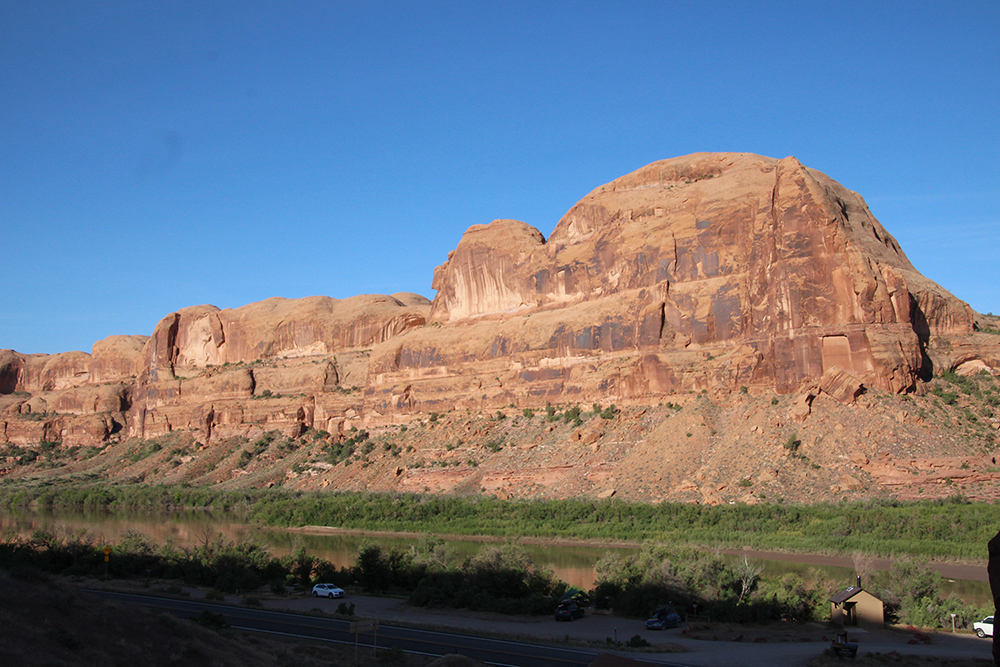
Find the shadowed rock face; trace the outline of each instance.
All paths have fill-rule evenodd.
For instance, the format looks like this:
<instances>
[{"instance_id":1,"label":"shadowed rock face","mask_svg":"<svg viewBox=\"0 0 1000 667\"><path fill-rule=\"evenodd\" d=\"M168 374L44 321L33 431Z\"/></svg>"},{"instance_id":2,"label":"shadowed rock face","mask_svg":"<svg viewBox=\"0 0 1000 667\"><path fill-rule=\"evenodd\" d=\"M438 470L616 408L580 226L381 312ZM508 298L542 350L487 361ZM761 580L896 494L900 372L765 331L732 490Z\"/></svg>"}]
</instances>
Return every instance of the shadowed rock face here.
<instances>
[{"instance_id":1,"label":"shadowed rock face","mask_svg":"<svg viewBox=\"0 0 1000 667\"><path fill-rule=\"evenodd\" d=\"M234 309L195 305L164 317L149 336L114 336L94 345L93 354L26 355L0 350L0 407L10 418L0 429L0 441L105 439L117 432L146 438L180 428L199 431L203 440L271 427L293 434L311 426L336 433L352 423L387 423L408 413L459 408L538 407L551 403L655 403L671 393L746 386L802 394L796 419L806 418L812 398L823 392L841 402L852 402L867 386L904 393L935 369L1000 369L998 349L973 332L975 316L968 306L918 273L860 196L793 158L778 160L754 155L703 153L654 163L592 191L564 215L547 241L537 229L512 219L472 226L433 276L434 303L418 295L275 298ZM25 413L59 413L59 419L23 419ZM90 419L74 426L68 414Z\"/></svg>"},{"instance_id":2,"label":"shadowed rock face","mask_svg":"<svg viewBox=\"0 0 1000 667\"><path fill-rule=\"evenodd\" d=\"M910 390L928 362L925 349L930 336L972 333L974 315L968 306L917 273L895 240L870 213L862 197L791 158L780 160L745 154L699 154L654 163L592 191L563 217L547 242L536 229L511 219L471 227L435 275L431 320L461 329L460 341L434 331L410 333L372 360L391 388L371 383L377 409L393 409L394 401L377 397L407 395L411 405L425 383L429 401L445 407L449 401L437 378L447 369L475 375L479 364L504 391L479 394L482 406L539 395L549 398L581 394L583 400L641 396L712 386L766 385L787 394L835 369L871 386L896 392ZM598 368L612 358L625 359L610 374ZM409 391L393 375L404 374Z\"/></svg>"}]
</instances>

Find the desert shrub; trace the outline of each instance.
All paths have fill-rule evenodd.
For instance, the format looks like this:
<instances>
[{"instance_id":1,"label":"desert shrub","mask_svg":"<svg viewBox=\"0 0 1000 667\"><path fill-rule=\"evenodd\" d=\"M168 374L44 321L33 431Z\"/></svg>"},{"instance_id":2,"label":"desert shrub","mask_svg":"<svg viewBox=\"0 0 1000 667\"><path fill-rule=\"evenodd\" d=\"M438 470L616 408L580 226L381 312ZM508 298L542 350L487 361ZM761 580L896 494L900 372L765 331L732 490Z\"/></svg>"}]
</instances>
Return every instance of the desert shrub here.
<instances>
[{"instance_id":1,"label":"desert shrub","mask_svg":"<svg viewBox=\"0 0 1000 667\"><path fill-rule=\"evenodd\" d=\"M560 595L566 590L566 584L555 579L550 571L537 568L523 548L515 544L487 545L459 567L453 567L425 570L409 598L410 603L416 606L447 607L458 607L515 614L549 614L554 609Z\"/></svg>"},{"instance_id":2,"label":"desert shrub","mask_svg":"<svg viewBox=\"0 0 1000 667\"><path fill-rule=\"evenodd\" d=\"M386 550L376 543L365 543L359 550L356 560L355 573L360 584L366 591L375 593L387 591L392 588L412 590L423 576L426 570L426 565L414 562L413 552L396 547Z\"/></svg>"},{"instance_id":3,"label":"desert shrub","mask_svg":"<svg viewBox=\"0 0 1000 667\"><path fill-rule=\"evenodd\" d=\"M582 424L582 412L580 406L574 406L565 411L562 416L563 423L573 423L573 425L577 427Z\"/></svg>"},{"instance_id":4,"label":"desert shrub","mask_svg":"<svg viewBox=\"0 0 1000 667\"><path fill-rule=\"evenodd\" d=\"M871 583L865 587L873 590L884 601L887 619L920 627L932 628L951 627L951 614L956 613L956 627L969 627L975 621L991 613L993 608L987 610L970 605L955 597L943 598L941 592L943 577L929 568L925 563L905 558L894 562L888 572L877 572L871 575Z\"/></svg>"},{"instance_id":5,"label":"desert shrub","mask_svg":"<svg viewBox=\"0 0 1000 667\"><path fill-rule=\"evenodd\" d=\"M762 567L747 559L734 563L719 556L684 548L674 548L657 545L646 545L638 553L627 556L611 552L600 559L595 567L596 585L592 597L598 607L613 608L617 613L636 618L646 617L654 608L666 605L682 610L697 604L700 613L707 613L715 620L726 622L763 622L779 619L803 621L822 617L828 610L829 584L821 577L815 577L817 584L810 587L805 585L801 577L793 574L770 580L762 576Z\"/></svg>"}]
</instances>

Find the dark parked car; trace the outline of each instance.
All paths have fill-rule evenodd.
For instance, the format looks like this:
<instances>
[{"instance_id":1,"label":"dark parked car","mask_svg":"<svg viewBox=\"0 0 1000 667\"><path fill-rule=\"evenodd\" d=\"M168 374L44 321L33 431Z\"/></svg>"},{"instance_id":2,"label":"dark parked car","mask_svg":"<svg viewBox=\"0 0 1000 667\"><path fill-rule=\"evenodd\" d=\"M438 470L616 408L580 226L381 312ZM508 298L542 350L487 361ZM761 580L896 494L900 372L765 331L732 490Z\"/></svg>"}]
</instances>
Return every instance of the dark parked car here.
<instances>
[{"instance_id":1,"label":"dark parked car","mask_svg":"<svg viewBox=\"0 0 1000 667\"><path fill-rule=\"evenodd\" d=\"M585 616L585 610L574 601L563 601L556 608L554 615L556 621L572 621L577 618L581 618Z\"/></svg>"},{"instance_id":2,"label":"dark parked car","mask_svg":"<svg viewBox=\"0 0 1000 667\"><path fill-rule=\"evenodd\" d=\"M645 623L647 630L662 630L681 626L681 617L669 607L661 607L653 612L652 616Z\"/></svg>"}]
</instances>

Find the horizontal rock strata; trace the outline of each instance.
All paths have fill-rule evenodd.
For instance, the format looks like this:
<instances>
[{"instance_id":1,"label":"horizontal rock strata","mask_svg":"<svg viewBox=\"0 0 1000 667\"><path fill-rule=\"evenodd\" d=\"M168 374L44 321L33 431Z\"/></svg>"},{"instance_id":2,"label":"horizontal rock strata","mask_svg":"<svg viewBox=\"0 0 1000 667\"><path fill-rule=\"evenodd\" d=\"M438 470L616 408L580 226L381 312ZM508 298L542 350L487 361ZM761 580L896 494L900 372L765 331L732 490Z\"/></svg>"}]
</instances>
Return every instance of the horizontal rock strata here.
<instances>
[{"instance_id":1,"label":"horizontal rock strata","mask_svg":"<svg viewBox=\"0 0 1000 667\"><path fill-rule=\"evenodd\" d=\"M808 419L817 395L848 405L871 388L893 393L919 392L923 381L944 370L997 372L1000 367L998 337L976 331L976 315L967 305L917 272L890 233L873 217L862 197L791 157L779 160L748 154L697 154L654 163L593 190L563 216L548 239L537 229L512 219L471 226L433 276L434 302L413 294L271 299L230 310L207 305L184 308L163 318L149 336L113 336L94 344L92 351L35 356L0 350L0 443L99 444L122 437L150 438L176 431L190 431L200 443L272 429L294 436L310 428L336 434L355 428L401 423L432 411L544 408L547 404L655 405L681 393L754 391L797 396L788 414L796 424ZM502 483L554 484L575 469L506 472ZM400 488L420 488L423 472L397 476ZM500 477L483 473L482 488L498 488Z\"/></svg>"}]
</instances>

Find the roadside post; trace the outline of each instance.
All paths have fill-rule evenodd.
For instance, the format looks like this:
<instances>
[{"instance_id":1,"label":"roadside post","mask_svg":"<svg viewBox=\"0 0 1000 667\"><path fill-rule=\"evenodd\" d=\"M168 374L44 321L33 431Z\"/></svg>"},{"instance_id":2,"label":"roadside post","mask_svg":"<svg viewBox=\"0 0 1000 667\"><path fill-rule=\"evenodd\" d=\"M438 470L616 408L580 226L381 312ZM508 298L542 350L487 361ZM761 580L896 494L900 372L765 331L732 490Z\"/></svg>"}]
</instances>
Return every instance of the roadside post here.
<instances>
[{"instance_id":1,"label":"roadside post","mask_svg":"<svg viewBox=\"0 0 1000 667\"><path fill-rule=\"evenodd\" d=\"M355 659L358 659L359 634L371 632L373 635L373 658L377 653L377 639L378 619L367 619L365 620L353 621L350 625L350 631L355 634Z\"/></svg>"},{"instance_id":2,"label":"roadside post","mask_svg":"<svg viewBox=\"0 0 1000 667\"><path fill-rule=\"evenodd\" d=\"M110 546L105 546L104 550L103 548L105 567L105 580L108 576L108 566L111 550Z\"/></svg>"}]
</instances>

